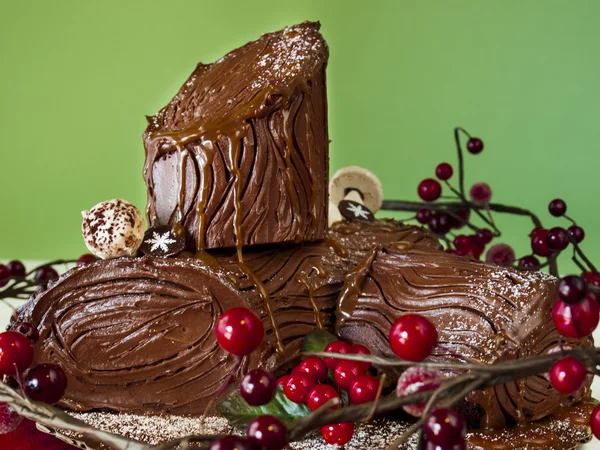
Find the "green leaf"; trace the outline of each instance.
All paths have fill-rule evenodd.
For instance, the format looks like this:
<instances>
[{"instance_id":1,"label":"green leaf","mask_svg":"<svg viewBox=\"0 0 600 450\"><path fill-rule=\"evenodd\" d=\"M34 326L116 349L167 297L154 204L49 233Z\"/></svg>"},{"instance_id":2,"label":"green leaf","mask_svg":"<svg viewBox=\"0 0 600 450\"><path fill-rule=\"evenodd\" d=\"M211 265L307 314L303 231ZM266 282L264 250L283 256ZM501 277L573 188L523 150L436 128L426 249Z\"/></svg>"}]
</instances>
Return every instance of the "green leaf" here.
<instances>
[{"instance_id":1,"label":"green leaf","mask_svg":"<svg viewBox=\"0 0 600 450\"><path fill-rule=\"evenodd\" d=\"M285 423L307 416L310 412L307 406L294 403L285 396L282 388L278 385L276 395L272 401L265 405L261 406L249 406L241 396L239 392L235 392L230 395L217 404L216 408L217 412L229 420L233 426L245 426L250 422L259 416L266 415L271 415L279 419Z\"/></svg>"},{"instance_id":2,"label":"green leaf","mask_svg":"<svg viewBox=\"0 0 600 450\"><path fill-rule=\"evenodd\" d=\"M301 349L302 352L323 352L328 344L334 341L338 340L334 335L324 330L318 328L314 328L305 338L303 341Z\"/></svg>"}]
</instances>

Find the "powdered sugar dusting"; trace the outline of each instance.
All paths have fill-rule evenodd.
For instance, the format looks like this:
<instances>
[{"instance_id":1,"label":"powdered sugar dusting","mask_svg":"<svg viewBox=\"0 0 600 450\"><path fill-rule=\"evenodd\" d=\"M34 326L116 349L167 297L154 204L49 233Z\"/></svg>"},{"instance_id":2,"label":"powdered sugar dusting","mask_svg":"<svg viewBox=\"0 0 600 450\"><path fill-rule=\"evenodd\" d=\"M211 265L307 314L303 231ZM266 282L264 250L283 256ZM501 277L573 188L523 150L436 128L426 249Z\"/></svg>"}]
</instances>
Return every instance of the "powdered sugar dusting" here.
<instances>
[{"instance_id":1,"label":"powdered sugar dusting","mask_svg":"<svg viewBox=\"0 0 600 450\"><path fill-rule=\"evenodd\" d=\"M232 433L233 429L225 418L216 416L206 417L202 424L199 417L163 416L146 416L130 414L124 414L92 412L88 413L72 413L73 416L99 429L112 432L133 439L155 445L191 434L219 435Z\"/></svg>"},{"instance_id":2,"label":"powdered sugar dusting","mask_svg":"<svg viewBox=\"0 0 600 450\"><path fill-rule=\"evenodd\" d=\"M290 27L286 27L272 44L272 48L261 56L256 62L257 68L262 68L262 72L252 83L252 89L260 89L266 87L274 80L290 81L303 72L311 72L316 68L316 64L319 63L321 54L324 49L325 44L319 33L312 27L304 25L298 25Z\"/></svg>"}]
</instances>

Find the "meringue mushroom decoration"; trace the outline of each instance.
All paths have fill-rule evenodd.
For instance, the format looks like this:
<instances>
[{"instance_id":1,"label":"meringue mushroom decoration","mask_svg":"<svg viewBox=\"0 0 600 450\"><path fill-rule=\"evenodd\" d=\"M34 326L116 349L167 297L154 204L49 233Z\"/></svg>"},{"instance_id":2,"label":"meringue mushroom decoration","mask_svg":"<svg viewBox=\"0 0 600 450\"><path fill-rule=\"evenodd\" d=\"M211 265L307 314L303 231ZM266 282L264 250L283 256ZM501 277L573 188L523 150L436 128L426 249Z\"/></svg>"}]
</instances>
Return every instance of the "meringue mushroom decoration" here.
<instances>
[{"instance_id":1,"label":"meringue mushroom decoration","mask_svg":"<svg viewBox=\"0 0 600 450\"><path fill-rule=\"evenodd\" d=\"M383 187L378 177L373 173L367 169L357 166L348 166L337 170L332 177L329 184L329 226L344 219L352 221L374 221L374 215L381 207L383 203Z\"/></svg>"},{"instance_id":2,"label":"meringue mushroom decoration","mask_svg":"<svg viewBox=\"0 0 600 450\"><path fill-rule=\"evenodd\" d=\"M102 259L106 259L124 256L131 256L135 255L144 238L144 222L142 214L135 206L126 200L118 199L113 199L98 204L87 211L83 211L82 232L85 243L90 252Z\"/></svg>"}]
</instances>

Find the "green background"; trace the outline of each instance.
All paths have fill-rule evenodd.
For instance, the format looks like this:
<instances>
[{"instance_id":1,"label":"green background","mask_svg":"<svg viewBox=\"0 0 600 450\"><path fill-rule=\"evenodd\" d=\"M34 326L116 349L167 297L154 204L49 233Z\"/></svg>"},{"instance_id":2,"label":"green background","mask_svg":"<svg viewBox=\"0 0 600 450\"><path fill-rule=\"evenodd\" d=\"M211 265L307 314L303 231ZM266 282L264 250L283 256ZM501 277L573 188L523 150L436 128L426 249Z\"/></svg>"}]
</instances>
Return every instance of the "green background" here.
<instances>
[{"instance_id":1,"label":"green background","mask_svg":"<svg viewBox=\"0 0 600 450\"><path fill-rule=\"evenodd\" d=\"M559 195L569 203L569 212L589 232L583 247L593 257L600 253L598 185L600 122L598 82L600 78L600 1L416 1L284 0L224 1L105 1L64 0L0 1L0 128L1 132L0 223L0 258L40 259L77 256L85 250L80 233L80 211L108 198L122 197L144 209L145 187L142 178L144 117L164 106L199 61L210 62L259 35L304 20L320 20L331 51L328 78L332 171L347 164L363 165L380 175L388 199L416 199L416 186L421 179L432 175L437 162L456 162L451 129L460 124L485 141L486 149L480 156L467 158L467 184L486 180L494 190L493 200L535 209L547 225L568 225L560 220L550 220L545 205ZM505 236L521 253L527 251L530 225L526 219L497 217Z\"/></svg>"}]
</instances>

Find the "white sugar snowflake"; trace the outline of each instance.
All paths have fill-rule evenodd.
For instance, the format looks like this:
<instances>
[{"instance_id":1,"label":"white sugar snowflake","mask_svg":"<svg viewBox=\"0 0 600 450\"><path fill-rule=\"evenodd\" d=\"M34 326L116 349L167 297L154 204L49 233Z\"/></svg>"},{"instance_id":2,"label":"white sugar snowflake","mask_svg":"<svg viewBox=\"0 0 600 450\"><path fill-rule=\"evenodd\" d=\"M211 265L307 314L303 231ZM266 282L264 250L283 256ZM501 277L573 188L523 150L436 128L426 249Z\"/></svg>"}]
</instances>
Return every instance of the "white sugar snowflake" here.
<instances>
[{"instance_id":1,"label":"white sugar snowflake","mask_svg":"<svg viewBox=\"0 0 600 450\"><path fill-rule=\"evenodd\" d=\"M363 209L362 205L361 205L357 203L350 203L347 208L349 212L353 213L356 218L360 217L366 220L370 217L367 210Z\"/></svg>"},{"instance_id":2,"label":"white sugar snowflake","mask_svg":"<svg viewBox=\"0 0 600 450\"><path fill-rule=\"evenodd\" d=\"M153 232L153 238L146 241L148 244L152 244L151 251L152 252L156 251L159 247L164 253L168 252L169 248L169 244L173 244L177 241L169 237L172 232L168 231L161 235L157 232Z\"/></svg>"}]
</instances>

